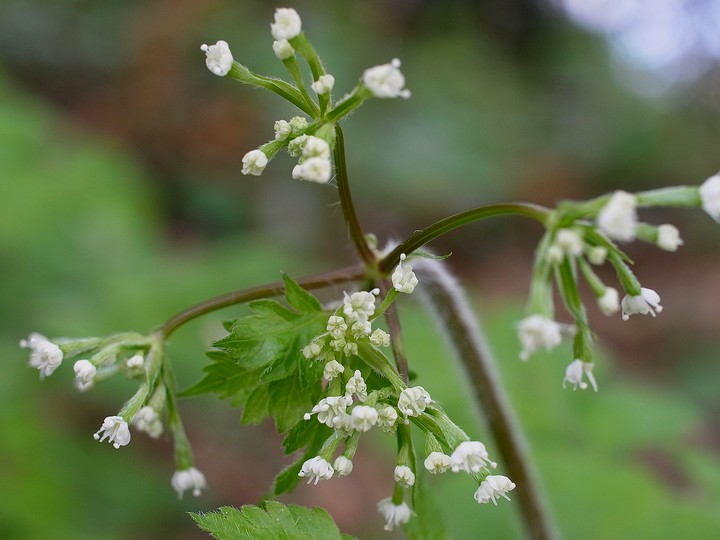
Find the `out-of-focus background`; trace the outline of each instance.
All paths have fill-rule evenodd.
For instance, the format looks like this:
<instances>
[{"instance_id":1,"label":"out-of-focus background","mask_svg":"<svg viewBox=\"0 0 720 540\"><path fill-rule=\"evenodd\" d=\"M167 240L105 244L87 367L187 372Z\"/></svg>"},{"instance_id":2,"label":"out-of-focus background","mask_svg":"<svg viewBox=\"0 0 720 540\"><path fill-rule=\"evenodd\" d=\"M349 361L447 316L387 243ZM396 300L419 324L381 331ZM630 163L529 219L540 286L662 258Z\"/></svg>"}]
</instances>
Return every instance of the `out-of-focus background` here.
<instances>
[{"instance_id":1,"label":"out-of-focus background","mask_svg":"<svg viewBox=\"0 0 720 540\"><path fill-rule=\"evenodd\" d=\"M168 482L173 470L171 444L135 435L131 445L116 451L91 439L105 416L115 414L134 387L116 380L81 395L73 390L70 364L40 383L16 342L33 330L52 336L103 335L122 330L148 331L181 308L213 295L278 279L281 271L296 275L331 269L353 261L333 187L292 182L290 157L278 156L259 179L240 175L242 155L273 136L272 123L295 112L276 97L209 74L199 44L226 39L238 61L261 73L284 75L270 48L269 24L276 4L259 1L120 0L3 0L0 12L0 346L3 370L0 384L0 539L127 539L204 538L184 512L257 502L285 462L273 425L239 426L237 411L211 398L188 400L182 409L200 466L211 487L202 497L177 500ZM716 0L503 0L435 2L424 0L322 2L295 1L307 33L336 79L335 97L352 88L364 68L401 57L412 100L370 101L345 122L351 184L362 223L382 240L401 237L446 215L491 201L524 200L553 205L562 198L588 198L615 188L631 190L701 182L720 168L720 3ZM470 226L434 243L470 292L483 319L561 531L566 538L711 538L720 528L720 227L701 211L643 212L648 222L677 224L686 244L675 254L640 243L628 246L642 284L660 292L665 309L659 317L603 318L589 305L598 333L597 375L601 393L563 391L560 384L571 355L567 348L520 363L513 325L522 315L534 245L541 232L535 224L506 219ZM352 476L300 489L286 500L328 507L343 531L365 538L388 538L374 504L391 490L392 440L365 436ZM452 357L411 298L401 306L410 361L424 385L454 413L473 436L488 441ZM433 480L453 538L522 538L514 503L478 507L469 478L447 475ZM221 334L220 320L243 313L240 307L189 324L174 336L170 350L182 387L198 380L208 342Z\"/></svg>"}]
</instances>

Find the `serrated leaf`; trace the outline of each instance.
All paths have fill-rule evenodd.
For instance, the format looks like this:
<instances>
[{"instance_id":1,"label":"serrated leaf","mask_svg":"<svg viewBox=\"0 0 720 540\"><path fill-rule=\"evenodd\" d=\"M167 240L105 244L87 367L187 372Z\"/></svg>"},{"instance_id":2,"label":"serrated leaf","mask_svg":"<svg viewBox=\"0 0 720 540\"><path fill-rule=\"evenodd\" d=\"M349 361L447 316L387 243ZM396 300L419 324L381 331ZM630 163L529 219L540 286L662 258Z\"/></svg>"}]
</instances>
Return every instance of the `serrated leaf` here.
<instances>
[{"instance_id":1,"label":"serrated leaf","mask_svg":"<svg viewBox=\"0 0 720 540\"><path fill-rule=\"evenodd\" d=\"M327 317L318 300L287 276L284 276L287 306L269 298L249 303L251 314L226 324L230 334L213 344L218 349L207 353L213 362L204 368L205 377L181 394L185 396L215 393L222 398L231 399L233 405L244 407L241 422L255 425L269 416L274 417L278 430L284 432L296 423L320 399L323 364L305 359L301 349L325 328Z\"/></svg>"},{"instance_id":2,"label":"serrated leaf","mask_svg":"<svg viewBox=\"0 0 720 540\"><path fill-rule=\"evenodd\" d=\"M300 312L322 312L322 307L319 301L311 294L303 289L293 280L288 275L283 275L283 279L285 286L285 297L288 304Z\"/></svg>"},{"instance_id":3,"label":"serrated leaf","mask_svg":"<svg viewBox=\"0 0 720 540\"><path fill-rule=\"evenodd\" d=\"M231 507L221 507L217 511L204 514L194 513L190 514L200 528L208 532L218 540L297 540L311 538L315 540L330 540L351 539L352 537L341 534L328 512L320 508L310 508L294 505L285 505L275 501L267 501L262 507L246 505L238 509Z\"/></svg>"}]
</instances>

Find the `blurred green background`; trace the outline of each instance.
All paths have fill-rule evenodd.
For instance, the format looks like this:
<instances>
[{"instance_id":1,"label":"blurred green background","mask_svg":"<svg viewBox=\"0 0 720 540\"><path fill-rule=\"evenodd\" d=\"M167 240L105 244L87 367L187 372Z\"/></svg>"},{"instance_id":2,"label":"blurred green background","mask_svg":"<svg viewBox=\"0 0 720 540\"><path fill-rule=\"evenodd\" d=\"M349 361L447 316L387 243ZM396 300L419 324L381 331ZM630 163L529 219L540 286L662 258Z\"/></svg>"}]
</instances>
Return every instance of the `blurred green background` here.
<instances>
[{"instance_id":1,"label":"blurred green background","mask_svg":"<svg viewBox=\"0 0 720 540\"><path fill-rule=\"evenodd\" d=\"M300 185L290 179L291 159L280 155L259 179L240 175L242 155L272 137L272 121L294 114L279 98L210 75L198 45L227 39L236 59L261 73L283 75L270 47L269 24L276 5L259 1L134 0L82 1L4 0L0 12L0 348L6 372L0 381L0 539L116 539L204 538L184 512L257 502L284 461L273 426L238 426L238 413L209 398L185 402L183 412L199 463L212 487L202 497L177 500L168 482L173 471L171 443L135 436L131 445L118 451L91 439L104 417L115 413L134 390L130 383L115 380L83 395L73 391L69 364L41 383L16 344L32 330L51 336L102 335L123 330L148 331L181 308L216 294L279 279L281 270L294 276L335 268L353 260L333 186ZM551 205L561 198L588 198L605 191L700 183L719 168L720 74L712 48L696 47L674 63L652 66L623 61L628 42L613 42L567 16L559 4L531 0L453 1L295 1L307 33L336 79L336 97L352 87L364 68L401 57L412 100L370 101L345 123L351 183L362 223L382 240L401 237L430 222L473 205L504 200L526 200ZM519 363L513 325L522 315L534 244L541 232L536 225L507 219L471 226L434 243L470 292L481 314L562 533L566 538L711 538L720 530L720 364L717 360L720 301L720 228L701 212L673 211L642 214L648 221L676 223L686 243L675 255L639 243L628 248L643 284L660 292L666 310L656 319L591 316L599 334L598 395L560 389L569 350ZM328 507L343 531L365 538L395 538L382 530L374 504L391 490L392 441L365 438L352 476L301 489L287 500ZM444 402L474 437L488 439L452 358L411 299L402 308L410 364L436 398ZM447 475L434 481L453 538L521 538L515 505L477 506L469 478ZM183 387L199 378L208 342L221 334L220 320L243 312L239 307L192 323L174 335L170 351ZM668 2L640 2L639 25ZM617 2L586 2L609 20ZM717 3L678 2L692 15ZM669 33L656 35L658 45L678 39Z\"/></svg>"}]
</instances>

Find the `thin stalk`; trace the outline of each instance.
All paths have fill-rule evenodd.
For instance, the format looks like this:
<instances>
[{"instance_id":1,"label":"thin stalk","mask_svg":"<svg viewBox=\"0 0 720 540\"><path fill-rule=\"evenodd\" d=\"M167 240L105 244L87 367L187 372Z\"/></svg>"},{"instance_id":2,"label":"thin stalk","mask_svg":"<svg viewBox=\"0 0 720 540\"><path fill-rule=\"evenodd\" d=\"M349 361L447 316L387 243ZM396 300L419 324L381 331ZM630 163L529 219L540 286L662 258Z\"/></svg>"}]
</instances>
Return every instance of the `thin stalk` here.
<instances>
[{"instance_id":1,"label":"thin stalk","mask_svg":"<svg viewBox=\"0 0 720 540\"><path fill-rule=\"evenodd\" d=\"M477 403L484 414L510 477L517 487L515 491L522 519L530 538L541 540L555 539L559 537L538 482L535 471L529 458L527 444L500 380L493 358L486 344L478 323L468 306L463 293L453 277L436 261L421 260L414 266L422 285L419 289L426 301L431 312L436 315L450 342L454 347L466 373Z\"/></svg>"},{"instance_id":2,"label":"thin stalk","mask_svg":"<svg viewBox=\"0 0 720 540\"><path fill-rule=\"evenodd\" d=\"M341 206L352 242L353 242L362 261L368 266L374 264L375 260L375 256L369 246L358 220L350 192L348 179L344 145L344 138L342 130L339 125L335 124L336 142L334 150L334 155L338 188Z\"/></svg>"},{"instance_id":3,"label":"thin stalk","mask_svg":"<svg viewBox=\"0 0 720 540\"><path fill-rule=\"evenodd\" d=\"M445 218L421 230L415 232L393 249L379 264L379 270L383 273L390 272L399 262L401 253L409 254L436 238L464 225L487 218L502 215L520 215L531 218L544 223L551 213L549 209L541 206L527 203L499 203L474 208Z\"/></svg>"},{"instance_id":4,"label":"thin stalk","mask_svg":"<svg viewBox=\"0 0 720 540\"><path fill-rule=\"evenodd\" d=\"M160 328L158 332L164 339L168 339L170 335L182 325L193 319L219 309L251 301L283 294L284 290L284 285L282 281L231 292L209 299L184 309L168 319ZM307 290L322 288L336 284L359 280L365 277L364 269L356 265L325 273L306 276L296 279L299 285Z\"/></svg>"},{"instance_id":5,"label":"thin stalk","mask_svg":"<svg viewBox=\"0 0 720 540\"><path fill-rule=\"evenodd\" d=\"M409 378L409 370L407 358L402 341L402 332L400 320L395 304L391 304L384 313L387 324L390 331L391 348L394 356L397 369L405 384L408 384ZM390 291L395 290L384 280L379 283L383 295L387 298Z\"/></svg>"}]
</instances>

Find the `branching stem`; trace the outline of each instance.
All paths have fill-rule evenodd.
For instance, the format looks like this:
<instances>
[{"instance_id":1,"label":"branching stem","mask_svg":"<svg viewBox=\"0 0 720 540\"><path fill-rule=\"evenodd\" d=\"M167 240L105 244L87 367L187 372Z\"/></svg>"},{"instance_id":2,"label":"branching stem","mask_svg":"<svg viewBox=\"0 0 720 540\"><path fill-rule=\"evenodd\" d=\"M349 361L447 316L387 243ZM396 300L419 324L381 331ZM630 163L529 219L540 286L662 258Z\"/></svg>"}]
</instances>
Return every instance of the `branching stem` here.
<instances>
[{"instance_id":1,"label":"branching stem","mask_svg":"<svg viewBox=\"0 0 720 540\"><path fill-rule=\"evenodd\" d=\"M231 292L201 302L183 310L170 318L157 330L165 340L181 326L191 320L219 309L255 300L279 295L284 292L284 285L282 281ZM365 271L360 265L356 265L325 273L309 275L297 279L298 284L305 289L309 290L327 287L336 284L359 280L365 278Z\"/></svg>"}]
</instances>

